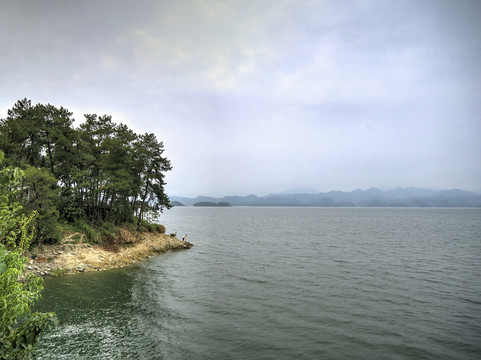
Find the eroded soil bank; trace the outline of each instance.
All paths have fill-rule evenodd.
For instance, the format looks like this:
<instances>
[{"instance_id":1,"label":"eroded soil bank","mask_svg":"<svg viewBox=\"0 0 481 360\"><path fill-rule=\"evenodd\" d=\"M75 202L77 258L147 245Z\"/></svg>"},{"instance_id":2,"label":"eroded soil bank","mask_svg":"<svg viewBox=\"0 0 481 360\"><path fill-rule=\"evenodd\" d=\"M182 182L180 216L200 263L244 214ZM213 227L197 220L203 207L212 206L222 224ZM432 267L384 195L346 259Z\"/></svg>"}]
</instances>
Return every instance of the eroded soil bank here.
<instances>
[{"instance_id":1,"label":"eroded soil bank","mask_svg":"<svg viewBox=\"0 0 481 360\"><path fill-rule=\"evenodd\" d=\"M144 233L133 237L126 231L123 235L128 239L124 244L107 249L99 245L92 245L85 242L82 234L76 233L71 234L64 239L61 244L53 245L38 246L25 255L30 259L26 266L27 270L43 277L54 276L60 276L66 274L90 271L99 271L114 268L120 268L161 253L188 249L194 246L190 243L181 241L175 237L158 233Z\"/></svg>"}]
</instances>

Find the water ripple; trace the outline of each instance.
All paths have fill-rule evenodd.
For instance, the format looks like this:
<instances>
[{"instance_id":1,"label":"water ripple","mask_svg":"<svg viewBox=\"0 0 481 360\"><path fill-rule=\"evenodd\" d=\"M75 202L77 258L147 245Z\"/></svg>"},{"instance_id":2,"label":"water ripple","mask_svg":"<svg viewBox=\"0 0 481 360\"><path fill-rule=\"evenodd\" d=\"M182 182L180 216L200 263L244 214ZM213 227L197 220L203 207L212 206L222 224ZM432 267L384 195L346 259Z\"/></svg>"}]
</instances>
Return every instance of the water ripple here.
<instances>
[{"instance_id":1,"label":"water ripple","mask_svg":"<svg viewBox=\"0 0 481 360\"><path fill-rule=\"evenodd\" d=\"M481 264L481 211L448 209L348 209L236 208L220 209L174 208L165 218L168 230L188 234L196 246L189 251L164 255L127 270L107 273L90 279L88 275L77 277L75 283L58 278L48 283L43 305L59 304L60 328L45 335L40 346L41 359L232 359L338 359L353 358L388 359L478 359L481 352Z\"/></svg>"}]
</instances>

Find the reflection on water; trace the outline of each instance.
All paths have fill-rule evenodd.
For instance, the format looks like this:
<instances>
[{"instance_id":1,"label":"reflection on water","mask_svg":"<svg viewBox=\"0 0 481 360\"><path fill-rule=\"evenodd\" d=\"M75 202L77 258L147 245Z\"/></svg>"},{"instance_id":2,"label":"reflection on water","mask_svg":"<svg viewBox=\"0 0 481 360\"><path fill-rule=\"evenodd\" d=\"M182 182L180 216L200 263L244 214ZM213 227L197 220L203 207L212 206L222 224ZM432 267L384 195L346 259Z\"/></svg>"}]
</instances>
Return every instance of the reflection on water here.
<instances>
[{"instance_id":1,"label":"reflection on water","mask_svg":"<svg viewBox=\"0 0 481 360\"><path fill-rule=\"evenodd\" d=\"M427 359L477 359L481 351L481 262L481 209L341 209L293 208L173 208L163 218L169 232L188 233L195 246L191 250L166 254L125 269L48 279L41 311L56 311L62 324L41 338L40 359L331 359L358 358Z\"/></svg>"},{"instance_id":2,"label":"reflection on water","mask_svg":"<svg viewBox=\"0 0 481 360\"><path fill-rule=\"evenodd\" d=\"M67 276L57 279L48 279L45 284L46 290L43 301L38 305L41 311L55 311L61 323L60 327L54 329L45 336L40 349L41 358L61 359L84 358L91 358L96 353L100 358L119 358L132 355L131 350L129 332L133 325L131 299L132 278L130 274L132 268L105 272L90 273Z\"/></svg>"}]
</instances>

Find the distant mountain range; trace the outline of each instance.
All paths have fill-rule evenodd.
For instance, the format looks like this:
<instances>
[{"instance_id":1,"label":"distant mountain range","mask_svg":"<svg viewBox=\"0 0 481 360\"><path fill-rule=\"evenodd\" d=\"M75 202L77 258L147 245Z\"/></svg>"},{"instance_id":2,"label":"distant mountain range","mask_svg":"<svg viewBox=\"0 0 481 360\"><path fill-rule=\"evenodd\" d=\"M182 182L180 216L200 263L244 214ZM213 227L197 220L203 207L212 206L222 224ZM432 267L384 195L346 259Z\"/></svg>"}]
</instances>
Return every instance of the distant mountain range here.
<instances>
[{"instance_id":1,"label":"distant mountain range","mask_svg":"<svg viewBox=\"0 0 481 360\"><path fill-rule=\"evenodd\" d=\"M377 188L362 190L358 189L350 192L332 191L325 193L292 193L288 191L259 197L255 195L241 196L227 196L220 198L201 196L194 198L171 196L171 202L174 206L191 205L201 202L224 202L234 206L309 206L332 207L426 207L481 207L481 195L475 193L457 189L437 191L410 187L411 188L399 188L388 191L382 191Z\"/></svg>"}]
</instances>

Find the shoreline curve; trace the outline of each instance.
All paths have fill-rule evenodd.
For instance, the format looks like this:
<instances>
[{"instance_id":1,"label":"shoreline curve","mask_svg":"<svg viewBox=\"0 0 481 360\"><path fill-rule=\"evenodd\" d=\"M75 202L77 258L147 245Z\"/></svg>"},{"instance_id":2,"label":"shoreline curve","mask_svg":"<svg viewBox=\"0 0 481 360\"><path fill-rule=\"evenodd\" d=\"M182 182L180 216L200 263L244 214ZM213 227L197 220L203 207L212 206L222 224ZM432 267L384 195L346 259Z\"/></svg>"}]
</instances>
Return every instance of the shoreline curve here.
<instances>
[{"instance_id":1,"label":"shoreline curve","mask_svg":"<svg viewBox=\"0 0 481 360\"><path fill-rule=\"evenodd\" d=\"M169 235L158 233L142 233L133 240L112 250L107 250L100 245L93 245L81 242L77 243L73 243L65 241L59 244L38 246L26 254L28 261L26 268L26 272L32 272L41 277L56 277L71 274L93 271L100 271L117 268L121 268L160 254L172 251L177 251L189 249L194 245L186 241L181 241L177 238Z\"/></svg>"}]
</instances>

